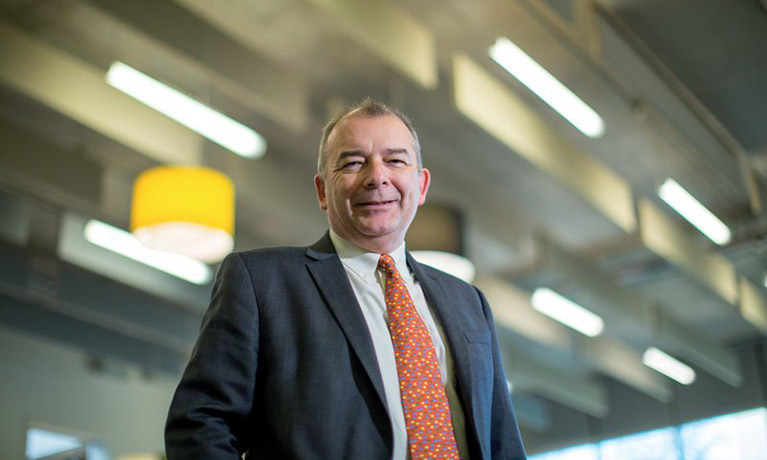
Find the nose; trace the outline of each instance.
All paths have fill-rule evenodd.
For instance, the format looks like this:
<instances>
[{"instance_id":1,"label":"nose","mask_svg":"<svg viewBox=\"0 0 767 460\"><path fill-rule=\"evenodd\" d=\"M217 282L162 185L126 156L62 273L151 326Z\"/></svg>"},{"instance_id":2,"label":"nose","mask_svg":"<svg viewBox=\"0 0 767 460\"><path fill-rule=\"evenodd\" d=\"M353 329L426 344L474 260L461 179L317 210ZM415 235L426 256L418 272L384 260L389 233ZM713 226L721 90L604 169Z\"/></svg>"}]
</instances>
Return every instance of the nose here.
<instances>
[{"instance_id":1,"label":"nose","mask_svg":"<svg viewBox=\"0 0 767 460\"><path fill-rule=\"evenodd\" d=\"M366 188L376 188L388 184L389 180L387 175L385 166L382 161L378 160L369 161L366 170L366 174L364 180L364 184Z\"/></svg>"}]
</instances>

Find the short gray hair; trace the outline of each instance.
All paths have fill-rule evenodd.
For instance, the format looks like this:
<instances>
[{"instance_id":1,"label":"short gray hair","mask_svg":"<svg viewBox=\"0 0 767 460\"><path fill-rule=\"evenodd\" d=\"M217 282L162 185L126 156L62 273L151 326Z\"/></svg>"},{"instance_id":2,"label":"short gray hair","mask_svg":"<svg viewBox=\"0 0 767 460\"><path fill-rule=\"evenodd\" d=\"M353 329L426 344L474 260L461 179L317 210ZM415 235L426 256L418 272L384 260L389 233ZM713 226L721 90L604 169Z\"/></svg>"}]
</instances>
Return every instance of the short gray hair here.
<instances>
[{"instance_id":1,"label":"short gray hair","mask_svg":"<svg viewBox=\"0 0 767 460\"><path fill-rule=\"evenodd\" d=\"M414 146L419 172L422 168L422 163L420 146L417 134L409 118L404 114L395 108L384 103L368 97L356 104L349 107L329 121L322 131L322 136L320 144L317 165L317 172L320 177L324 179L326 174L327 148L327 142L331 133L338 123L348 116L377 117L389 115L395 115L401 120L410 132L414 140Z\"/></svg>"}]
</instances>

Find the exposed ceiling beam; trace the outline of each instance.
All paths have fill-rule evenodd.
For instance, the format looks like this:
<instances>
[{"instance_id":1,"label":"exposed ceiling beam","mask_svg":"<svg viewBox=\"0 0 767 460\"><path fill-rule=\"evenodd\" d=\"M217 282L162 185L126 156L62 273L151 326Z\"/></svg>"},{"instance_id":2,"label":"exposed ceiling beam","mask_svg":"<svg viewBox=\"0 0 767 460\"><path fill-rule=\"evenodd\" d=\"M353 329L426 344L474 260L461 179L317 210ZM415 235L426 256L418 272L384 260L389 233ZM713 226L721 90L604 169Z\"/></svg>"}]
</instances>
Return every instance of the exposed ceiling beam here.
<instances>
[{"instance_id":1,"label":"exposed ceiling beam","mask_svg":"<svg viewBox=\"0 0 767 460\"><path fill-rule=\"evenodd\" d=\"M676 223L662 214L648 199L638 199L638 217L635 213L634 197L630 185L624 179L604 166L597 160L574 148L550 129L522 100L467 56L457 53L453 59L454 91L455 104L459 111L468 117L512 150L566 185L627 233L634 233L639 219L640 238L644 245L662 257L675 263L693 278L701 282L731 305L736 306L738 301L738 284L734 266L719 254L706 251L695 239L682 231Z\"/></svg>"},{"instance_id":2,"label":"exposed ceiling beam","mask_svg":"<svg viewBox=\"0 0 767 460\"><path fill-rule=\"evenodd\" d=\"M668 217L654 204L649 199L641 198L638 204L638 211L641 223L640 236L644 245L660 256L672 262L699 281L732 306L736 306L738 301L737 275L733 266L727 259L715 252L710 251L702 244L691 237L679 224Z\"/></svg>"},{"instance_id":3,"label":"exposed ceiling beam","mask_svg":"<svg viewBox=\"0 0 767 460\"><path fill-rule=\"evenodd\" d=\"M406 11L384 0L307 0L318 8L336 20L340 27L380 58L421 86L427 89L435 89L438 84L437 54L433 36L429 30Z\"/></svg>"},{"instance_id":4,"label":"exposed ceiling beam","mask_svg":"<svg viewBox=\"0 0 767 460\"><path fill-rule=\"evenodd\" d=\"M668 379L651 370L642 363L642 355L627 345L602 336L594 338L579 338L577 348L580 355L585 356L587 361L612 377L629 385L662 402L669 402L673 396Z\"/></svg>"},{"instance_id":5,"label":"exposed ceiling beam","mask_svg":"<svg viewBox=\"0 0 767 460\"><path fill-rule=\"evenodd\" d=\"M612 75L614 83L628 90L635 101L637 121L646 126L648 136L659 136L671 145L674 154L683 158L690 164L690 170L709 178L716 176L716 180L708 180L708 187L717 187L719 191L747 193L739 167L740 158L745 156L744 149L724 127L677 77L613 14L597 2L593 2L595 23L599 31L600 52L594 56Z\"/></svg>"},{"instance_id":6,"label":"exposed ceiling beam","mask_svg":"<svg viewBox=\"0 0 767 460\"><path fill-rule=\"evenodd\" d=\"M211 86L249 109L267 116L293 132L301 132L307 128L310 120L309 109L309 87L301 75L268 58L259 55L182 7L171 1L138 0L129 2L117 0L88 0L94 5L123 23L121 36L121 49L123 53L129 53L131 64L148 73L167 72L166 59L188 65L188 72L183 76L185 80L197 75L200 82L209 81Z\"/></svg>"},{"instance_id":7,"label":"exposed ceiling beam","mask_svg":"<svg viewBox=\"0 0 767 460\"><path fill-rule=\"evenodd\" d=\"M466 55L456 54L453 58L454 99L457 108L460 112L532 164L564 183L621 229L629 233L636 229L636 221L633 205L633 194L630 186L624 179L605 167L597 160L573 146L557 133L519 97Z\"/></svg>"},{"instance_id":8,"label":"exposed ceiling beam","mask_svg":"<svg viewBox=\"0 0 767 460\"><path fill-rule=\"evenodd\" d=\"M197 164L200 160L201 137L195 133L111 87L105 81L105 69L99 69L49 45L8 24L0 23L0 80L25 94L86 126L111 138L159 162L181 164Z\"/></svg>"},{"instance_id":9,"label":"exposed ceiling beam","mask_svg":"<svg viewBox=\"0 0 767 460\"><path fill-rule=\"evenodd\" d=\"M504 354L504 364L515 390L520 390L542 396L559 403L595 417L604 418L609 412L609 406L605 386L583 376L574 374L526 357L522 351L511 351ZM509 351L509 346L503 348Z\"/></svg>"},{"instance_id":10,"label":"exposed ceiling beam","mask_svg":"<svg viewBox=\"0 0 767 460\"><path fill-rule=\"evenodd\" d=\"M740 293L739 297L741 314L752 324L756 326L764 335L767 335L767 296L763 288L755 285L745 278L740 278L739 283Z\"/></svg>"},{"instance_id":11,"label":"exposed ceiling beam","mask_svg":"<svg viewBox=\"0 0 767 460\"><path fill-rule=\"evenodd\" d=\"M567 282L572 282L589 293L592 301L588 307L605 319L608 334L616 325L621 330L611 332L624 337L636 337L637 345L643 347L659 345L667 345L669 351L678 352L697 365L734 386L739 386L743 379L737 356L698 332L671 317L667 311L631 288L621 286L587 262L582 260L557 245L549 239L541 237L537 239L542 270L558 274Z\"/></svg>"},{"instance_id":12,"label":"exposed ceiling beam","mask_svg":"<svg viewBox=\"0 0 767 460\"><path fill-rule=\"evenodd\" d=\"M31 223L32 210L17 199L4 193L0 193L0 213L3 217L0 221L0 238L8 242L18 246L24 246L28 243Z\"/></svg>"},{"instance_id":13,"label":"exposed ceiling beam","mask_svg":"<svg viewBox=\"0 0 767 460\"><path fill-rule=\"evenodd\" d=\"M486 277L476 278L474 284L483 291L493 309L497 327L501 327L550 349L577 359L588 369L602 372L659 400L666 402L672 397L667 383L660 377L641 363L641 354L612 338L601 337L595 338L581 338L564 326L538 312L532 307L529 294L502 280ZM592 401L592 410L597 412L598 403Z\"/></svg>"},{"instance_id":14,"label":"exposed ceiling beam","mask_svg":"<svg viewBox=\"0 0 767 460\"><path fill-rule=\"evenodd\" d=\"M159 299L139 290L115 282L95 282L100 276L53 259L46 265L41 263L41 255L22 250L3 247L4 259L0 263L0 289L4 294L26 302L42 304L44 308L86 323L159 347L186 355L190 353L199 330L200 312Z\"/></svg>"},{"instance_id":15,"label":"exposed ceiling beam","mask_svg":"<svg viewBox=\"0 0 767 460\"><path fill-rule=\"evenodd\" d=\"M84 231L88 218L65 210L62 216L58 247L58 256L65 261L111 278L123 283L186 307L201 312L206 308L209 297L210 286L198 286L162 272L95 245L85 240Z\"/></svg>"},{"instance_id":16,"label":"exposed ceiling beam","mask_svg":"<svg viewBox=\"0 0 767 460\"><path fill-rule=\"evenodd\" d=\"M38 197L44 197L47 201L56 203L61 206L65 205L98 209L101 190L103 169L99 163L83 155L75 155L61 150L38 136L0 121L0 147L3 153L0 157L0 181ZM59 161L51 161L54 157Z\"/></svg>"},{"instance_id":17,"label":"exposed ceiling beam","mask_svg":"<svg viewBox=\"0 0 767 460\"><path fill-rule=\"evenodd\" d=\"M483 292L492 308L496 324L518 335L529 339L549 348L569 354L572 347L571 334L565 327L534 310L530 301L530 295L501 279L487 276L481 276L474 279L474 284Z\"/></svg>"},{"instance_id":18,"label":"exposed ceiling beam","mask_svg":"<svg viewBox=\"0 0 767 460\"><path fill-rule=\"evenodd\" d=\"M188 354L155 345L115 331L103 328L95 324L72 317L57 310L53 304L48 304L49 309L37 299L25 300L0 292L0 323L6 326L70 344L83 349L97 356L104 357L113 357L142 366L148 369L160 371L172 375L177 375L182 369L188 359Z\"/></svg>"}]
</instances>

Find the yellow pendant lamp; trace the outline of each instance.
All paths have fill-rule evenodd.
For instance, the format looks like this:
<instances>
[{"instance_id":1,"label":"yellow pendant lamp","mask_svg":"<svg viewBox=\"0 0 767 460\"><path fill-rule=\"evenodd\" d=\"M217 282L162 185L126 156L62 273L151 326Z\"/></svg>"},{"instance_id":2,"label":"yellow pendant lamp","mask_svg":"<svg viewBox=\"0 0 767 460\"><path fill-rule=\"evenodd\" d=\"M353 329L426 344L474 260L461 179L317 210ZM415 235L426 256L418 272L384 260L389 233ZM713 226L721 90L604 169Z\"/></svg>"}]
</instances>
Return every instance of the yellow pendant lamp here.
<instances>
[{"instance_id":1,"label":"yellow pendant lamp","mask_svg":"<svg viewBox=\"0 0 767 460\"><path fill-rule=\"evenodd\" d=\"M207 263L214 263L223 259L233 248L235 193L231 180L221 172L206 167L162 166L149 169L139 174L134 183L131 216L131 230L138 240L150 248L188 256Z\"/></svg>"}]
</instances>

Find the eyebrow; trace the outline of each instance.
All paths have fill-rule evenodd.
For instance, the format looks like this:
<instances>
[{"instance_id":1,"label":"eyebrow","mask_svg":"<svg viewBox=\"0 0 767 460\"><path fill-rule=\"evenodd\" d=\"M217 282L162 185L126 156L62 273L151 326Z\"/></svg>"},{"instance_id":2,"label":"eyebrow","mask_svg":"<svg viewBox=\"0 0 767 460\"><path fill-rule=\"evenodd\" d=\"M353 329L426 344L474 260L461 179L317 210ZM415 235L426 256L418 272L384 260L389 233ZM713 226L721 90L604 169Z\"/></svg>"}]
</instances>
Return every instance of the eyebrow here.
<instances>
[{"instance_id":1,"label":"eyebrow","mask_svg":"<svg viewBox=\"0 0 767 460\"><path fill-rule=\"evenodd\" d=\"M400 153L405 154L409 154L408 150L403 148L389 148L391 149L386 149L385 152L387 154L398 154Z\"/></svg>"}]
</instances>

